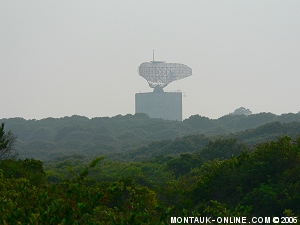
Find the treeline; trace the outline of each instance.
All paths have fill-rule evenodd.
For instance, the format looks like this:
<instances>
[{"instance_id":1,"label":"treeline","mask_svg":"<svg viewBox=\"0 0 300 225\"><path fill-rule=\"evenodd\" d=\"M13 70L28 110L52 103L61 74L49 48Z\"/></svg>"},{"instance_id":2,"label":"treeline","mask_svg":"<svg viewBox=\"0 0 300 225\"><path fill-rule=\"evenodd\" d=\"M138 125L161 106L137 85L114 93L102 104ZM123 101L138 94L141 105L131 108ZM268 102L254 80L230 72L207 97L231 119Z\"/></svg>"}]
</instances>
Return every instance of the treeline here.
<instances>
[{"instance_id":1,"label":"treeline","mask_svg":"<svg viewBox=\"0 0 300 225\"><path fill-rule=\"evenodd\" d=\"M120 152L107 154L108 157L114 160L140 161L147 160L160 155L168 155L177 156L183 153L189 153L197 151L203 149L207 144L220 139L233 139L242 142L247 145L248 150L251 151L255 144L274 140L283 135L288 135L292 137L295 137L300 134L300 122L283 123L277 122L273 122L258 127L253 129L248 129L244 131L221 135L211 136L202 134L196 135L187 135L182 137L178 137L172 140L168 140L156 141L152 142L146 146L141 147L123 152ZM220 151L226 151L224 148Z\"/></svg>"},{"instance_id":2,"label":"treeline","mask_svg":"<svg viewBox=\"0 0 300 225\"><path fill-rule=\"evenodd\" d=\"M279 116L271 113L260 113L247 116L243 115L227 115L217 119L211 119L197 115L195 115L181 122L177 121L168 121L160 119L151 119L145 114L139 114L122 116L95 118L90 119L82 116L75 116L60 118L49 118L38 120L27 120L20 118L1 119L0 123L5 123L6 129L11 130L18 136L17 142L15 148L22 158L33 158L43 160L51 160L62 155L81 153L85 155L103 155L115 158L119 157L128 160L143 160L161 154L161 148L153 152L151 149L158 145L172 146L171 141L179 142L175 138L183 138L181 141L189 141L193 142L196 136L184 137L188 135L195 135L199 137L196 146L190 148L188 152L200 149L214 136L231 137L241 140L250 145L265 140L273 140L278 136L285 133L292 134L299 133L298 129L300 120L300 114L283 114ZM178 154L182 152L175 148L163 147L170 154ZM273 123L270 125L263 127L266 123ZM171 140L166 142L158 143L163 140ZM265 130L254 129L258 127Z\"/></svg>"},{"instance_id":3,"label":"treeline","mask_svg":"<svg viewBox=\"0 0 300 225\"><path fill-rule=\"evenodd\" d=\"M256 145L250 152L248 146L234 139L218 139L207 143L203 149L190 154L184 153L177 157L167 156L158 156L144 162L120 162L105 160L101 157L91 160L83 155L76 154L68 157L63 156L55 161L43 166L43 162L36 160L0 160L0 204L1 224L137 224L169 224L172 216L187 216L191 217L208 216L214 217L243 216L250 218L254 216L267 217L292 217L294 224L299 223L300 210L299 206L300 198L300 137L292 138L288 136L281 136L278 140L266 142Z\"/></svg>"}]
</instances>

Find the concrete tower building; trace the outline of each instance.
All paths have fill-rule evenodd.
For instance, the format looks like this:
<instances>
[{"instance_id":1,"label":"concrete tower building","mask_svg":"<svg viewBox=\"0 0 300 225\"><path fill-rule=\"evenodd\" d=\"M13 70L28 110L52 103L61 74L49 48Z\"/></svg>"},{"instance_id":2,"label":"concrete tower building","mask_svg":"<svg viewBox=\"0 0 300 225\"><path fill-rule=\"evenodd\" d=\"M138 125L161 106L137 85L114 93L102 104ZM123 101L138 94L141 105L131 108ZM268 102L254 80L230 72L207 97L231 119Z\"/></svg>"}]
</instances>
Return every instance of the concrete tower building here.
<instances>
[{"instance_id":1,"label":"concrete tower building","mask_svg":"<svg viewBox=\"0 0 300 225\"><path fill-rule=\"evenodd\" d=\"M185 65L177 63L167 63L163 61L155 61L153 56L153 61L149 62L145 62L140 65L138 69L139 75L146 79L150 87L155 89L153 92L145 93L135 93L135 113L144 113L148 114L150 118L160 118L168 120L175 120L182 121L182 92L164 92L163 88L173 81L181 79L192 75L192 69Z\"/></svg>"}]
</instances>

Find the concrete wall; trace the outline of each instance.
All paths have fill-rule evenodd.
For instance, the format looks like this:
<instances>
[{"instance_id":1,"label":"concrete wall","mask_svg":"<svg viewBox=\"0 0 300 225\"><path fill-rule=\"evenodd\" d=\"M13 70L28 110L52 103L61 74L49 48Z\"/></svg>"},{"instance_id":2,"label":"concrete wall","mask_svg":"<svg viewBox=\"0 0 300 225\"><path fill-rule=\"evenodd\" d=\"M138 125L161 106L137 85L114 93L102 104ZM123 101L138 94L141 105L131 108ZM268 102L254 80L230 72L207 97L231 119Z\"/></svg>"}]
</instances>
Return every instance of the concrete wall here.
<instances>
[{"instance_id":1,"label":"concrete wall","mask_svg":"<svg viewBox=\"0 0 300 225\"><path fill-rule=\"evenodd\" d=\"M148 114L150 118L160 118L168 120L175 120L182 121L182 93L178 92L171 93L169 92L156 93L150 92L152 93L136 93L135 96L135 112L138 113L144 113Z\"/></svg>"}]
</instances>

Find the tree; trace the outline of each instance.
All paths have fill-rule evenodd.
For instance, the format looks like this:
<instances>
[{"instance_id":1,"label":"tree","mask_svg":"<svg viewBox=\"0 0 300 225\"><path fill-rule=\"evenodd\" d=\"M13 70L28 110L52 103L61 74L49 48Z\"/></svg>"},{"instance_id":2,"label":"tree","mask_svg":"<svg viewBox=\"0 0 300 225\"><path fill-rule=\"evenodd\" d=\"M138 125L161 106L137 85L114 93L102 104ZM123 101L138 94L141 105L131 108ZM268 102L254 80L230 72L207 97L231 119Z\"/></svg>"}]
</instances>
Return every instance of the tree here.
<instances>
[{"instance_id":1,"label":"tree","mask_svg":"<svg viewBox=\"0 0 300 225\"><path fill-rule=\"evenodd\" d=\"M15 158L18 154L15 152L14 145L17 137L10 131L6 132L4 130L4 123L2 123L0 130L0 160L7 159L11 159Z\"/></svg>"}]
</instances>

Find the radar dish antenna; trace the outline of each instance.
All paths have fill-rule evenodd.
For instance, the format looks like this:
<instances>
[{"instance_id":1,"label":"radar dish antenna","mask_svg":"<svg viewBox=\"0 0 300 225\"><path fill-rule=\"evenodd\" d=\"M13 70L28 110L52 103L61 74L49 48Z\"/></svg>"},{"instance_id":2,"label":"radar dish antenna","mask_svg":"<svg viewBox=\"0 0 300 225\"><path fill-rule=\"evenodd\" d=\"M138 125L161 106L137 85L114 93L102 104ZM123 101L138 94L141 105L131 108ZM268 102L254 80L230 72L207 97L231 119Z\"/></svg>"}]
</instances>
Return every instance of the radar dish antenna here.
<instances>
[{"instance_id":1,"label":"radar dish antenna","mask_svg":"<svg viewBox=\"0 0 300 225\"><path fill-rule=\"evenodd\" d=\"M192 75L192 69L189 67L183 64L177 63L167 63L163 61L155 61L154 58L154 48L153 51L153 61L149 62L145 62L140 65L138 69L138 71L139 75L146 79L148 83L151 88L154 88L154 92L158 90L163 91L162 89L172 82Z\"/></svg>"}]
</instances>

